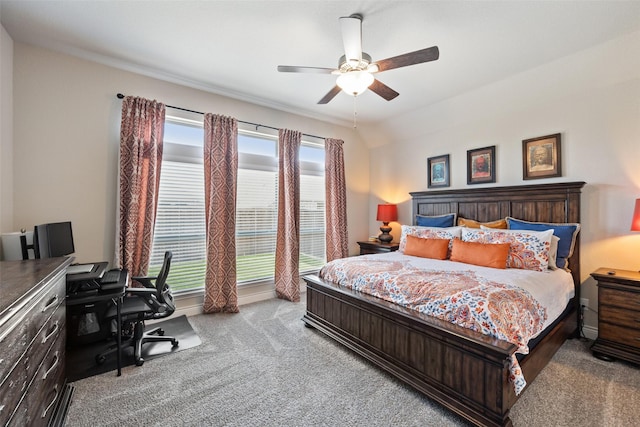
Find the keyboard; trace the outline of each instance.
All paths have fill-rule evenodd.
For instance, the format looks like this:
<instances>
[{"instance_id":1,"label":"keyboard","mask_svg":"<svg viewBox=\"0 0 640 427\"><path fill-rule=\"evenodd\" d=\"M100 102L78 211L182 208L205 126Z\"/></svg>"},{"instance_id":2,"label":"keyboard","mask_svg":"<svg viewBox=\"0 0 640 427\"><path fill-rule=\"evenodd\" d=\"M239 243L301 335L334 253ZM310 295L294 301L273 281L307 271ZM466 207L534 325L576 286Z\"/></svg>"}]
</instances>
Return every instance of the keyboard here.
<instances>
[{"instance_id":1,"label":"keyboard","mask_svg":"<svg viewBox=\"0 0 640 427\"><path fill-rule=\"evenodd\" d=\"M110 270L105 273L104 274L101 279L100 282L103 284L111 283L115 283L119 282L120 276L121 271L116 269L112 270Z\"/></svg>"}]
</instances>

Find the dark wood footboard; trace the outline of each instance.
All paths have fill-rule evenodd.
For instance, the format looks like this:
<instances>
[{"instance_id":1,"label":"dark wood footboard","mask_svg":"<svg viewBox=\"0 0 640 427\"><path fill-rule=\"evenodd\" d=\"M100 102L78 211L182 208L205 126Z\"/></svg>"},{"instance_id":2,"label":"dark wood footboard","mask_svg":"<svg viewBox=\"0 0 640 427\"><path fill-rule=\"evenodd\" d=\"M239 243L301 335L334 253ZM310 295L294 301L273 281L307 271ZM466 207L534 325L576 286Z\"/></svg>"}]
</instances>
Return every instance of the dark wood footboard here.
<instances>
[{"instance_id":1,"label":"dark wood footboard","mask_svg":"<svg viewBox=\"0 0 640 427\"><path fill-rule=\"evenodd\" d=\"M313 276L306 276L307 292L307 310L302 319L308 326L312 326L449 409L477 425L498 426L510 426L509 410L518 399L508 379L510 358L517 346L404 308L353 290L342 288ZM520 364L529 383L533 380L575 328L575 316L569 315Z\"/></svg>"}]
</instances>

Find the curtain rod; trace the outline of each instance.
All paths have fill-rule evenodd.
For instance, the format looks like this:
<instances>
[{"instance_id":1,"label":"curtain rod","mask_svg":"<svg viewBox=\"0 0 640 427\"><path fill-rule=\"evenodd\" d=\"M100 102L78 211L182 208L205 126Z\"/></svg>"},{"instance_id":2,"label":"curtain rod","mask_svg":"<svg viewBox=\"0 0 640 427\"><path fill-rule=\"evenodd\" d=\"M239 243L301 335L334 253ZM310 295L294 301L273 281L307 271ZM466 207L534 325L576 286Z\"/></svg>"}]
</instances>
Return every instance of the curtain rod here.
<instances>
[{"instance_id":1,"label":"curtain rod","mask_svg":"<svg viewBox=\"0 0 640 427\"><path fill-rule=\"evenodd\" d=\"M278 131L281 129L274 127L255 123L236 119L240 123L251 125L256 127L256 131L258 127L266 128ZM197 114L204 115L205 113L185 108L168 105L165 107L183 111ZM309 134L303 133L301 135L305 136L324 140L327 138ZM117 96L118 99L122 99L126 96L122 93L118 93Z\"/></svg>"}]
</instances>

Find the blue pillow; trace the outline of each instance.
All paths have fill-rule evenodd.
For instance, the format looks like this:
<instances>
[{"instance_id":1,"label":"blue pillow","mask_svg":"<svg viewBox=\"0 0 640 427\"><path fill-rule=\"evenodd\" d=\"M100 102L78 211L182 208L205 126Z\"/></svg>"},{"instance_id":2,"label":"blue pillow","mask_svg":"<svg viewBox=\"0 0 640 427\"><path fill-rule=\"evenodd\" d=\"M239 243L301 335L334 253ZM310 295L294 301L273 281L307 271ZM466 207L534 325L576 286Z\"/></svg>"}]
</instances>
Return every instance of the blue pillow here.
<instances>
[{"instance_id":1,"label":"blue pillow","mask_svg":"<svg viewBox=\"0 0 640 427\"><path fill-rule=\"evenodd\" d=\"M557 267L568 270L568 263L567 259L572 255L574 249L576 238L580 229L580 224L576 223L552 223L530 222L509 217L506 218L509 229L520 230L544 231L549 229L553 229L553 235L559 238L556 262Z\"/></svg>"},{"instance_id":2,"label":"blue pillow","mask_svg":"<svg viewBox=\"0 0 640 427\"><path fill-rule=\"evenodd\" d=\"M432 216L416 215L416 226L435 227L454 227L456 218L456 213L447 214L436 216Z\"/></svg>"}]
</instances>

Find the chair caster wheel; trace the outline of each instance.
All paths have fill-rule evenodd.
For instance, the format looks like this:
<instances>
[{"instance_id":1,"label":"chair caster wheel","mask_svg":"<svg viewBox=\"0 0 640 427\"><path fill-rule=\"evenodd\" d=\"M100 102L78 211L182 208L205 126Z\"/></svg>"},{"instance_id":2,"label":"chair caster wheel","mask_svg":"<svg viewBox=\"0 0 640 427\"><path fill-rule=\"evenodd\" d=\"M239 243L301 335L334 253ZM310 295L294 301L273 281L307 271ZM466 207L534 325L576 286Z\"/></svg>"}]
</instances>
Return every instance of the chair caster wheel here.
<instances>
[{"instance_id":1,"label":"chair caster wheel","mask_svg":"<svg viewBox=\"0 0 640 427\"><path fill-rule=\"evenodd\" d=\"M135 360L135 365L138 366L142 366L144 363L144 359L142 358L140 358Z\"/></svg>"},{"instance_id":2,"label":"chair caster wheel","mask_svg":"<svg viewBox=\"0 0 640 427\"><path fill-rule=\"evenodd\" d=\"M157 332L157 333L159 336L163 336L165 335L165 331L163 329L159 329Z\"/></svg>"},{"instance_id":3,"label":"chair caster wheel","mask_svg":"<svg viewBox=\"0 0 640 427\"><path fill-rule=\"evenodd\" d=\"M179 341L176 339L175 339L171 341L172 345L173 348L177 347L179 345Z\"/></svg>"},{"instance_id":4,"label":"chair caster wheel","mask_svg":"<svg viewBox=\"0 0 640 427\"><path fill-rule=\"evenodd\" d=\"M101 365L106 361L106 357L103 355L97 355L95 358L97 365Z\"/></svg>"}]
</instances>

